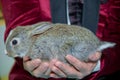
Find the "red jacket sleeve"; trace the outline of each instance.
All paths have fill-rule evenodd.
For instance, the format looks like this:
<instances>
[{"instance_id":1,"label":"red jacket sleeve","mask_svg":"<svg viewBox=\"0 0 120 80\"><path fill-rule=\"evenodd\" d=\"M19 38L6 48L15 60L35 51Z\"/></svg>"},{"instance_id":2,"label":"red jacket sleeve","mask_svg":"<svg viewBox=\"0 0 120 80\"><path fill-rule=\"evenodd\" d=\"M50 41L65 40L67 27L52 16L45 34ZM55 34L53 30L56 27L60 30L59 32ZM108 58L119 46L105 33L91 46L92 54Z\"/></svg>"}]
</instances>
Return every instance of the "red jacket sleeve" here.
<instances>
[{"instance_id":1,"label":"red jacket sleeve","mask_svg":"<svg viewBox=\"0 0 120 80\"><path fill-rule=\"evenodd\" d=\"M120 61L119 63L120 57L120 0L107 0L109 1L105 4L102 4L100 7L100 15L99 22L98 26L97 35L101 40L103 40L111 42L115 42L116 44L116 46L115 47L110 49L106 49L103 53L101 60L101 69L99 73L97 74L100 76L108 75L115 72L120 71Z\"/></svg>"},{"instance_id":2,"label":"red jacket sleeve","mask_svg":"<svg viewBox=\"0 0 120 80\"><path fill-rule=\"evenodd\" d=\"M50 8L49 0L25 0L27 1L23 0L1 0L2 5L3 13L5 20L6 24L5 39L5 41L10 31L14 28L19 25L28 25L36 23L42 21L51 21L51 17ZM38 79L32 76L26 71L24 69L22 63L23 65L22 60L23 59L17 59L13 67L10 72L9 79L10 80L24 80L22 79L27 80L45 80L43 79L38 78L40 79Z\"/></svg>"},{"instance_id":3,"label":"red jacket sleeve","mask_svg":"<svg viewBox=\"0 0 120 80\"><path fill-rule=\"evenodd\" d=\"M28 0L26 1L22 0L1 0L3 9L4 16L6 24L5 39L6 41L6 38L10 31L11 30L17 26L18 25L28 25L33 24L37 22L44 21L51 21L50 5L49 0Z\"/></svg>"},{"instance_id":4,"label":"red jacket sleeve","mask_svg":"<svg viewBox=\"0 0 120 80\"><path fill-rule=\"evenodd\" d=\"M109 80L113 80L116 79L116 78L112 79L114 78L112 77L117 77L117 79L117 80L120 80L120 77L115 73L119 73L120 71L120 0L107 0L107 3L101 4L100 7L100 14L99 18L98 27L96 34L98 37L100 39L104 41L115 42L116 44L116 46L112 48L107 49L102 52L101 62L100 71L97 72L90 75L85 78L85 80L99 80L97 79L104 80L102 79Z\"/></svg>"},{"instance_id":5,"label":"red jacket sleeve","mask_svg":"<svg viewBox=\"0 0 120 80\"><path fill-rule=\"evenodd\" d=\"M5 20L6 24L5 39L5 41L8 35L11 30L19 25L28 25L36 23L42 21L51 21L50 3L49 0L25 0L27 1L23 0L1 0L3 9L3 13ZM22 79L27 80L46 80L46 79L33 77L31 74L24 70L23 66L23 62L22 59L18 58L15 61L15 65L14 63L13 67L10 72L9 76L9 80L24 80ZM55 80L65 80L63 79L54 79ZM50 78L47 80L54 80L52 79L54 78Z\"/></svg>"}]
</instances>

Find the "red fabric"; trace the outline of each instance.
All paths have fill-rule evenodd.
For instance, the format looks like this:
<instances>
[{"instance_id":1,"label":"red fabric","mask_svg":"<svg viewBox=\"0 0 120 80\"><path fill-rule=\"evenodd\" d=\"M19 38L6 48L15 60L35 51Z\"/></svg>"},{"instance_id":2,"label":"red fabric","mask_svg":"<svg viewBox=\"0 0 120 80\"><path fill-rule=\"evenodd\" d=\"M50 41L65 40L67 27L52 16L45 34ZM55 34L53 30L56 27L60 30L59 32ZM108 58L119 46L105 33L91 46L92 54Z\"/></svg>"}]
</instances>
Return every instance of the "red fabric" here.
<instances>
[{"instance_id":1,"label":"red fabric","mask_svg":"<svg viewBox=\"0 0 120 80\"><path fill-rule=\"evenodd\" d=\"M97 32L97 36L102 40L110 41L114 42L118 43L117 44L114 48L105 50L103 53L101 60L101 69L100 71L85 78L84 80L97 80L97 78L103 75L110 74L118 70L120 70L120 64L119 62L120 52L119 48L120 50L120 0L107 0L109 1L105 4L101 5L100 12L99 26ZM51 21L50 7L49 0L26 0L28 1L20 0L1 0L2 2L3 9L4 15L6 21L6 25L5 38L5 40L10 31L18 25L28 25L33 24L40 21ZM22 65L22 61L21 59L17 59L14 66L13 67L10 73L9 79L12 80L43 80L43 79L32 77L28 72L24 70ZM53 80L52 78L51 80Z\"/></svg>"},{"instance_id":2,"label":"red fabric","mask_svg":"<svg viewBox=\"0 0 120 80\"><path fill-rule=\"evenodd\" d=\"M120 57L120 0L108 0L108 2L104 4L101 4L100 9L100 15L99 20L98 27L96 35L102 40L112 42L114 42L118 44L113 48L108 49L104 50L101 58L101 68L99 72L92 74L84 79L85 80L98 80L100 77L110 75L118 71L120 71L120 61L119 63ZM119 79L115 79L118 80L120 80L120 76ZM102 80L104 79L99 79Z\"/></svg>"},{"instance_id":3,"label":"red fabric","mask_svg":"<svg viewBox=\"0 0 120 80\"><path fill-rule=\"evenodd\" d=\"M28 1L20 0L1 0L3 8L4 17L6 22L6 26L7 26L5 34L5 41L6 39L6 38L8 35L10 31L11 30L17 26L18 25L28 25L33 24L40 21L51 21L51 17L50 8L49 0L26 0Z\"/></svg>"},{"instance_id":4,"label":"red fabric","mask_svg":"<svg viewBox=\"0 0 120 80\"><path fill-rule=\"evenodd\" d=\"M117 44L114 48L105 50L103 53L101 60L101 69L99 73L96 75L99 76L105 75L113 73L117 71L120 71L120 64L119 60L120 56L120 0L108 0L108 3L101 5L100 10L100 17L98 26L97 35L101 40L103 40L117 43Z\"/></svg>"},{"instance_id":5,"label":"red fabric","mask_svg":"<svg viewBox=\"0 0 120 80\"><path fill-rule=\"evenodd\" d=\"M37 22L44 21L51 21L50 3L49 0L26 0L28 1L20 0L1 0L3 9L4 16L6 23L5 39L5 41L10 31L11 30L17 26L18 25L28 25L33 24ZM22 59L17 59L11 71L9 76L9 80L24 80L22 79L27 80L46 80L41 78L36 78L32 76L26 71L24 69L22 64ZM47 80L54 80L52 79L54 78L50 78ZM54 79L55 80L61 80L62 79ZM62 80L65 80L63 78Z\"/></svg>"},{"instance_id":6,"label":"red fabric","mask_svg":"<svg viewBox=\"0 0 120 80\"><path fill-rule=\"evenodd\" d=\"M49 0L26 0L28 1L22 0L1 0L3 9L4 16L6 24L5 39L5 41L10 31L11 30L17 26L20 25L28 25L33 24L37 22L44 21L51 21L50 3ZM36 78L32 76L26 71L23 69L22 60L23 59L17 59L11 71L9 76L9 80L46 80L41 78ZM54 78L50 78L50 79L47 80L54 80L52 79ZM61 79L53 79L55 80L61 80ZM62 80L65 80L63 78Z\"/></svg>"}]
</instances>

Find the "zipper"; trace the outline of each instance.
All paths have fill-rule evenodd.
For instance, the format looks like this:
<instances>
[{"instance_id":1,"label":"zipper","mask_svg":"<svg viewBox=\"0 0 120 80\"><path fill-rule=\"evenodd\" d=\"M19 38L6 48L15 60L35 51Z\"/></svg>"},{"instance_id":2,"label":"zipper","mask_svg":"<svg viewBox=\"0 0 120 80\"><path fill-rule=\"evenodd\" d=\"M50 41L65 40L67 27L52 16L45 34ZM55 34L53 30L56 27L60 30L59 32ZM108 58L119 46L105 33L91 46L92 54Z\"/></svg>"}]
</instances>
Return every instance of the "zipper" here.
<instances>
[{"instance_id":1,"label":"zipper","mask_svg":"<svg viewBox=\"0 0 120 80\"><path fill-rule=\"evenodd\" d=\"M70 19L69 12L68 0L66 0L66 10L67 22L68 25L71 25Z\"/></svg>"}]
</instances>

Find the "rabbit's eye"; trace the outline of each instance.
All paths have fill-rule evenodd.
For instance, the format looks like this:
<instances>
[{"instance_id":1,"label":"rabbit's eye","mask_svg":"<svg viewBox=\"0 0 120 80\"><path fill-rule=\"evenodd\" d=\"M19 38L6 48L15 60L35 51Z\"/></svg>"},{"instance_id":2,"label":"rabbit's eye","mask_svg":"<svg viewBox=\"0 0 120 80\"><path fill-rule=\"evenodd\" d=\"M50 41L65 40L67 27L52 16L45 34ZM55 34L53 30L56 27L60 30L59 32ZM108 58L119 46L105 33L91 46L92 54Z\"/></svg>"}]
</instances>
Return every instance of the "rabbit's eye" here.
<instances>
[{"instance_id":1,"label":"rabbit's eye","mask_svg":"<svg viewBox=\"0 0 120 80\"><path fill-rule=\"evenodd\" d=\"M12 43L14 45L15 45L19 42L17 40L13 40Z\"/></svg>"},{"instance_id":2,"label":"rabbit's eye","mask_svg":"<svg viewBox=\"0 0 120 80\"><path fill-rule=\"evenodd\" d=\"M13 45L14 46L19 44L20 42L19 38L13 38L11 42L11 47Z\"/></svg>"}]
</instances>

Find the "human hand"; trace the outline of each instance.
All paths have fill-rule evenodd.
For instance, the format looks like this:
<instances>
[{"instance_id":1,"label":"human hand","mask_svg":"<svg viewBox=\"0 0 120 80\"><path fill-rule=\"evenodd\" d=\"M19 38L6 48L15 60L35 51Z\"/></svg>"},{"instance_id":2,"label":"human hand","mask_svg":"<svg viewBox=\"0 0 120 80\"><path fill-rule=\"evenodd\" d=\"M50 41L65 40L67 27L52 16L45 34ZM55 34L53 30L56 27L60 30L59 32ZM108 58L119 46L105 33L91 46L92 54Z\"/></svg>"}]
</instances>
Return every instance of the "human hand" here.
<instances>
[{"instance_id":1,"label":"human hand","mask_svg":"<svg viewBox=\"0 0 120 80\"><path fill-rule=\"evenodd\" d=\"M97 63L101 56L101 53L99 52L95 53L94 55L90 55L89 57L89 61L85 62L81 61L70 55L67 55L66 58L67 60L71 65L66 64L61 62L57 60L56 61L53 67L52 66L52 71L55 73L51 73L50 76L56 78L62 78L60 77L65 78L74 78L81 79L90 74L90 72L91 74L94 68L95 68Z\"/></svg>"},{"instance_id":2,"label":"human hand","mask_svg":"<svg viewBox=\"0 0 120 80\"><path fill-rule=\"evenodd\" d=\"M49 70L49 63L45 62L43 62L39 59L30 60L30 58L25 56L23 59L23 63L24 69L30 73L34 76L36 77L47 78L49 77L49 73L47 72L51 72Z\"/></svg>"}]
</instances>

